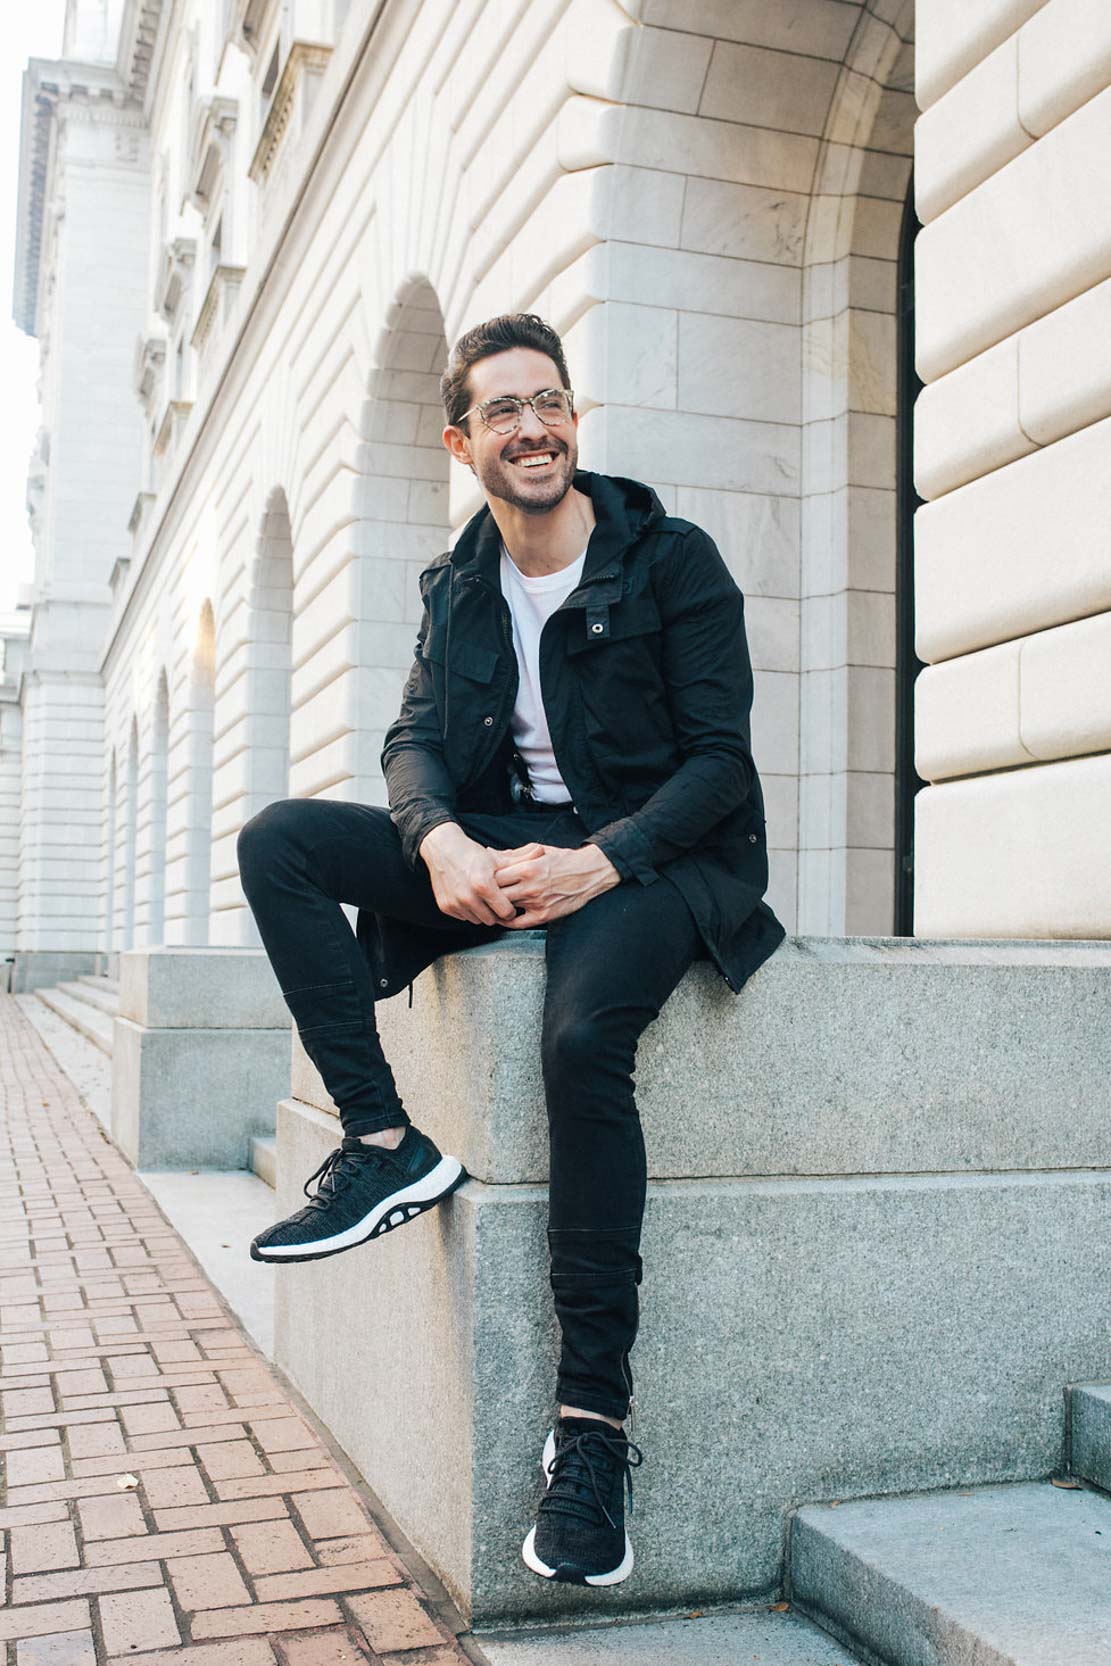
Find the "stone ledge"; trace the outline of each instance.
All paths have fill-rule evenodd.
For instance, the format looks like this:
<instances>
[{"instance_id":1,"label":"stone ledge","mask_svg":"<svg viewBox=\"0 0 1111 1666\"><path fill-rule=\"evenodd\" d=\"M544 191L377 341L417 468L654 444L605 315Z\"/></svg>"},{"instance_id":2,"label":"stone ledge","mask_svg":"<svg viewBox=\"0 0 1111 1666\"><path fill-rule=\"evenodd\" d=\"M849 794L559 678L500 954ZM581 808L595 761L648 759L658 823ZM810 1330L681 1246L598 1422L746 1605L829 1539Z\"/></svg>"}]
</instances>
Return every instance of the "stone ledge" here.
<instances>
[{"instance_id":1,"label":"stone ledge","mask_svg":"<svg viewBox=\"0 0 1111 1666\"><path fill-rule=\"evenodd\" d=\"M119 1015L151 1028L260 1029L290 1028L290 1013L263 948L158 946L121 951L120 958Z\"/></svg>"},{"instance_id":2,"label":"stone ledge","mask_svg":"<svg viewBox=\"0 0 1111 1666\"><path fill-rule=\"evenodd\" d=\"M640 1042L638 1096L653 1177L918 1173L1111 1167L1111 1133L1106 1088L1111 1072L1111 943L789 938L734 997L707 962L694 967ZM543 940L539 934L445 957L416 981L411 1012L403 996L378 1005L383 1044L410 1114L478 1178L490 1184L545 1183L548 1136L538 1056L544 977ZM335 1111L293 1029L292 1097Z\"/></svg>"},{"instance_id":3,"label":"stone ledge","mask_svg":"<svg viewBox=\"0 0 1111 1666\"><path fill-rule=\"evenodd\" d=\"M265 953L262 949L153 947L121 952L119 1009L114 1021L111 1125L114 1138L133 1163L144 1169L208 1167L233 1170L248 1166L250 1137L273 1132L275 1104L287 1087L290 1016Z\"/></svg>"},{"instance_id":4,"label":"stone ledge","mask_svg":"<svg viewBox=\"0 0 1111 1666\"><path fill-rule=\"evenodd\" d=\"M114 1021L111 1128L114 1140L138 1169L186 1168L246 1169L251 1136L273 1134L275 1106L288 1078L288 1034L283 1030L148 1029L118 1015Z\"/></svg>"},{"instance_id":5,"label":"stone ledge","mask_svg":"<svg viewBox=\"0 0 1111 1666\"><path fill-rule=\"evenodd\" d=\"M1074 1384L1069 1391L1070 1415L1070 1467L1072 1473L1094 1483L1105 1491L1111 1492L1111 1384L1090 1382Z\"/></svg>"},{"instance_id":6,"label":"stone ledge","mask_svg":"<svg viewBox=\"0 0 1111 1666\"><path fill-rule=\"evenodd\" d=\"M618 1594L547 1586L526 1574L517 1556L537 1499L539 1452L550 1417L557 1341L548 1290L544 1188L468 1183L442 1209L358 1252L283 1270L278 1282L275 1356L474 1623L747 1599L780 1592L786 1515L801 1502L1044 1476L1062 1466L1064 1384L1111 1375L1105 1308L1111 1261L1103 1225L1111 1198L1108 1173L655 1181L648 1188L641 1337L632 1358L646 1464L637 1477L636 1572ZM279 1214L300 1202L300 1185L336 1140L332 1116L289 1100L278 1115Z\"/></svg>"}]
</instances>

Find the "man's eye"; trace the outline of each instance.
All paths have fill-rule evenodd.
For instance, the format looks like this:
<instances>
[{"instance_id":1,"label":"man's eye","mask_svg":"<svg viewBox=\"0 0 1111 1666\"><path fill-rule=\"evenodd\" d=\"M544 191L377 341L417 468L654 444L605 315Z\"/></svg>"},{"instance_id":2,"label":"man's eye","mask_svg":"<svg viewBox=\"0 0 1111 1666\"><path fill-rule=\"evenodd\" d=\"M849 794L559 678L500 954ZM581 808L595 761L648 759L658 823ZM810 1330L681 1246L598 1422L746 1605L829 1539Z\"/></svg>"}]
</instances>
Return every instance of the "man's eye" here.
<instances>
[{"instance_id":1,"label":"man's eye","mask_svg":"<svg viewBox=\"0 0 1111 1666\"><path fill-rule=\"evenodd\" d=\"M516 416L517 408L514 402L507 400L499 400L488 403L483 409L486 420L497 420Z\"/></svg>"}]
</instances>

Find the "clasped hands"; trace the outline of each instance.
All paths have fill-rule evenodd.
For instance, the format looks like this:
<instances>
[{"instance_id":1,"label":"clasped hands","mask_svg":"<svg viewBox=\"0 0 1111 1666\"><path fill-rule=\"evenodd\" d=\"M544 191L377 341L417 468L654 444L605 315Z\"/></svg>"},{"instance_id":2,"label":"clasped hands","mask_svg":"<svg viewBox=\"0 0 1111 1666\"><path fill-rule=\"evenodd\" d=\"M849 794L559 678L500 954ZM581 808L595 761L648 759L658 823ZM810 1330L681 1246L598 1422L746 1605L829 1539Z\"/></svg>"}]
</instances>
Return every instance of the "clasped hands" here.
<instances>
[{"instance_id":1,"label":"clasped hands","mask_svg":"<svg viewBox=\"0 0 1111 1666\"><path fill-rule=\"evenodd\" d=\"M471 839L457 823L446 822L434 828L420 844L420 854L428 869L438 907L445 914L474 923L517 929L536 928L577 910L598 894L620 883L619 872L597 846L588 843L574 850L534 843L510 850L495 850Z\"/></svg>"}]
</instances>

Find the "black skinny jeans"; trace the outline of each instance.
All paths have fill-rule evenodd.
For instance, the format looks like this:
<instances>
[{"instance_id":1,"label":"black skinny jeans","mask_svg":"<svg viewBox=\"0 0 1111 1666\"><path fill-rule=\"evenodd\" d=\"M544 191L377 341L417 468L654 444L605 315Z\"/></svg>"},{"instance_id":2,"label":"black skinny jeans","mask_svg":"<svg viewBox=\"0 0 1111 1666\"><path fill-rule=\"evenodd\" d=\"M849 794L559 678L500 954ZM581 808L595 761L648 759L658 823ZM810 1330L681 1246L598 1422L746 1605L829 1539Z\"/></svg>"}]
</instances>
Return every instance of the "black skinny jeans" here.
<instances>
[{"instance_id":1,"label":"black skinny jeans","mask_svg":"<svg viewBox=\"0 0 1111 1666\"><path fill-rule=\"evenodd\" d=\"M624 881L546 928L546 990L542 1032L542 1062L550 1137L549 1243L552 1291L563 1338L557 1385L558 1402L623 1419L633 1387L628 1357L637 1329L641 1234L647 1159L631 1081L638 1039L702 949L692 914L677 889L664 879L649 886ZM414 873L403 860L399 836L386 810L356 803L287 798L270 804L244 826L237 841L241 884L303 1044L339 1110L344 1134L361 1134L408 1122L375 1023L375 995L364 953L339 905L345 903L457 936L462 948L510 933L453 919L439 911L424 864ZM572 849L584 843L587 830L570 809L529 805L503 815L460 815L465 832L490 847L509 850L533 841Z\"/></svg>"}]
</instances>

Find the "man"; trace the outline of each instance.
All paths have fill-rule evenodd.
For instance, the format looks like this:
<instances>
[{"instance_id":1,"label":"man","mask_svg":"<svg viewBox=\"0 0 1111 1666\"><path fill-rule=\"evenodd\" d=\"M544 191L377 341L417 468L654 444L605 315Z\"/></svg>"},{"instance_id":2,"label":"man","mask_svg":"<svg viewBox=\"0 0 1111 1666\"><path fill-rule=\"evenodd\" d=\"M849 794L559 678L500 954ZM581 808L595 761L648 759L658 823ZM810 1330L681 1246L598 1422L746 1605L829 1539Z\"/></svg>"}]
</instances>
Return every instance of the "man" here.
<instances>
[{"instance_id":1,"label":"man","mask_svg":"<svg viewBox=\"0 0 1111 1666\"><path fill-rule=\"evenodd\" d=\"M400 1225L442 1200L466 1175L408 1120L376 1033L374 1001L397 992L438 955L516 930L545 928L547 973L541 1057L550 1135L550 1278L562 1334L556 1426L544 1450L545 1488L522 1556L543 1577L604 1586L622 1581L633 1567L622 1496L641 1454L622 1428L633 1402L629 1354L636 1333L646 1158L631 1082L638 1037L696 958L708 953L734 990L783 940L783 928L762 899L767 877L763 800L748 741L752 683L740 592L707 534L668 515L650 487L577 469L577 416L560 338L535 315L505 315L478 326L458 341L441 381L445 446L476 474L487 504L420 579L424 608L413 666L382 754L391 810L317 799L276 801L245 825L238 844L242 884L303 1042L341 1113L344 1140L306 1185L309 1205L254 1240L252 1256L277 1263L332 1255ZM357 937L350 932L340 902L359 905Z\"/></svg>"}]
</instances>

